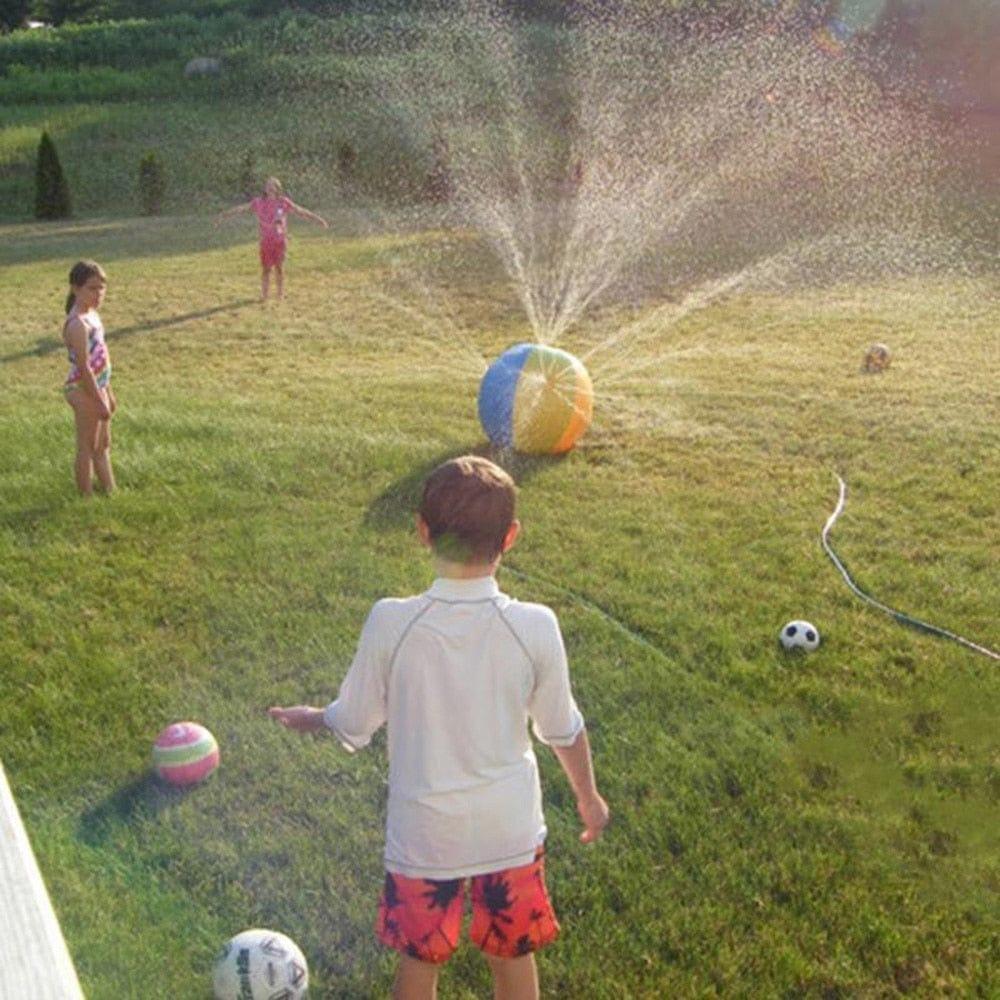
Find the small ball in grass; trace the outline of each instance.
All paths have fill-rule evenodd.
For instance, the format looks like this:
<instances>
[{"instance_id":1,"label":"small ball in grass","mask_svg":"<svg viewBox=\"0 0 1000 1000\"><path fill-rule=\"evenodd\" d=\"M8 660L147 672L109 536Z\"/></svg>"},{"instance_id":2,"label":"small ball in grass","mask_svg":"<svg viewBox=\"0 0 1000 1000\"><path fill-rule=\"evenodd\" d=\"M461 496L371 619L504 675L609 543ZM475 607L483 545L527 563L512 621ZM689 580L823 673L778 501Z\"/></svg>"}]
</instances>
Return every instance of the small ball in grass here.
<instances>
[{"instance_id":1,"label":"small ball in grass","mask_svg":"<svg viewBox=\"0 0 1000 1000\"><path fill-rule=\"evenodd\" d=\"M173 785L181 787L195 784L210 775L219 764L220 756L216 740L209 730L197 723L191 722L177 722L168 726L160 732L154 744L152 756L154 770L161 779Z\"/></svg>"},{"instance_id":2,"label":"small ball in grass","mask_svg":"<svg viewBox=\"0 0 1000 1000\"><path fill-rule=\"evenodd\" d=\"M782 629L779 636L780 641L785 650L790 651L798 650L810 652L818 648L820 641L819 631L810 623L803 620L794 620L787 623Z\"/></svg>"},{"instance_id":3,"label":"small ball in grass","mask_svg":"<svg viewBox=\"0 0 1000 1000\"><path fill-rule=\"evenodd\" d=\"M305 959L297 945L287 936L271 930L255 928L243 931L232 938L224 945L216 959L213 978L214 1000L298 1000L306 995L308 984L308 968Z\"/></svg>"},{"instance_id":4,"label":"small ball in grass","mask_svg":"<svg viewBox=\"0 0 1000 1000\"><path fill-rule=\"evenodd\" d=\"M882 343L875 343L869 347L864 359L864 371L871 373L878 373L884 371L889 365L891 361L891 354L888 347Z\"/></svg>"},{"instance_id":5,"label":"small ball in grass","mask_svg":"<svg viewBox=\"0 0 1000 1000\"><path fill-rule=\"evenodd\" d=\"M501 448L512 448L527 455L558 454L570 451L589 426L592 414L593 388L589 374L578 359L564 350L535 343L523 343L508 349L488 369L481 382L478 398L478 413L482 425L493 446Z\"/></svg>"}]
</instances>

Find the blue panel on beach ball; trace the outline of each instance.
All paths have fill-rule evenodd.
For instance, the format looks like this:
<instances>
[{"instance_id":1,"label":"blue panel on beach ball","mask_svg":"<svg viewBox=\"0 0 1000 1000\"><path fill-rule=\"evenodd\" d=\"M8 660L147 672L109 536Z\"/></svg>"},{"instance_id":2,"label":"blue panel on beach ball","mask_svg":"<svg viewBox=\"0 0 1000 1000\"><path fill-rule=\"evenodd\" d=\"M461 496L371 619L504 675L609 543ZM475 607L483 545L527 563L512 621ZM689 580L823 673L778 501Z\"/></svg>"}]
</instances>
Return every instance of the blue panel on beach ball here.
<instances>
[{"instance_id":1,"label":"blue panel on beach ball","mask_svg":"<svg viewBox=\"0 0 1000 1000\"><path fill-rule=\"evenodd\" d=\"M491 442L498 447L513 447L513 412L518 383L523 365L534 348L534 344L520 344L504 352L488 369L481 382L478 398L479 419Z\"/></svg>"}]
</instances>

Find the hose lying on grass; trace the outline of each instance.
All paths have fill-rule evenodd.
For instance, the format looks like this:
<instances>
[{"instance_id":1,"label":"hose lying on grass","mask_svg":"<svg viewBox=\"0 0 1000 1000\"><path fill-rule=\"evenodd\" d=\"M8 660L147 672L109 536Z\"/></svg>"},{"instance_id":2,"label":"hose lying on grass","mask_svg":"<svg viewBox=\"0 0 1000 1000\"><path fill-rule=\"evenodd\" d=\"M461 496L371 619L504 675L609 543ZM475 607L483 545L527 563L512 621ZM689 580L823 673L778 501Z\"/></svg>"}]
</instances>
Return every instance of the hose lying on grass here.
<instances>
[{"instance_id":1,"label":"hose lying on grass","mask_svg":"<svg viewBox=\"0 0 1000 1000\"><path fill-rule=\"evenodd\" d=\"M864 601L893 617L896 621L927 633L950 639L966 647L996 660L1000 660L1000 653L983 646L942 628L929 624L883 604L862 591L855 583L829 544L829 533L845 506L847 488L843 479L837 475L840 490L838 502L835 509L826 522L821 534L822 545L826 553L840 572L850 589Z\"/></svg>"}]
</instances>

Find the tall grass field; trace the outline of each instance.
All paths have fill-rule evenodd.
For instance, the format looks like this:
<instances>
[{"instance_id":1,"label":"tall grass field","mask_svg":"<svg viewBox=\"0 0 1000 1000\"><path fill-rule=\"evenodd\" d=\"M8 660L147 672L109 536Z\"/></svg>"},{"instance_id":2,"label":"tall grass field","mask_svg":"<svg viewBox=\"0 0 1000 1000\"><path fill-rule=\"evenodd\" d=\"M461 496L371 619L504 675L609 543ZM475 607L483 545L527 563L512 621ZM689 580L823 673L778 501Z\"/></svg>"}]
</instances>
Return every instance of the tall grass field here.
<instances>
[{"instance_id":1,"label":"tall grass field","mask_svg":"<svg viewBox=\"0 0 1000 1000\"><path fill-rule=\"evenodd\" d=\"M539 958L545 997L993 996L997 994L997 672L994 660L901 625L856 600L819 547L842 474L850 495L831 541L862 586L893 607L997 647L998 449L995 300L947 282L722 301L678 325L662 367L629 383L594 365L595 426L565 459L505 459L519 481L524 535L499 574L503 589L558 610L612 823L600 844L581 847L572 796L553 758L540 748L549 825L549 879L564 935ZM496 273L457 261L448 300L467 338L418 322L383 297L385 255L402 236L356 236L331 204L332 230L295 229L284 304L260 307L252 227L213 231L202 218L116 219L2 227L6 316L0 336L1 604L0 749L88 998L208 997L214 952L239 929L266 925L294 937L309 959L315 997L385 996L394 964L373 938L386 788L385 740L350 758L329 739L296 737L266 719L267 705L331 700L372 601L425 588L432 572L411 528L421 477L443 458L484 449L470 350L489 360L527 332ZM104 309L120 411L113 421L118 494L85 503L72 489L72 417L59 392L66 362L59 338L66 267L82 254L103 261L111 281ZM203 786L173 792L152 778L148 757L157 731L179 718L200 721L217 735L223 764ZM443 973L443 996L483 997L489 989L485 967L468 946ZM824 639L817 653L792 658L777 646L780 625L799 616L815 622ZM562 345L580 354L606 336L612 317L598 312ZM890 343L894 362L881 376L861 373L861 356L872 339ZM642 357L616 358L619 376Z\"/></svg>"}]
</instances>

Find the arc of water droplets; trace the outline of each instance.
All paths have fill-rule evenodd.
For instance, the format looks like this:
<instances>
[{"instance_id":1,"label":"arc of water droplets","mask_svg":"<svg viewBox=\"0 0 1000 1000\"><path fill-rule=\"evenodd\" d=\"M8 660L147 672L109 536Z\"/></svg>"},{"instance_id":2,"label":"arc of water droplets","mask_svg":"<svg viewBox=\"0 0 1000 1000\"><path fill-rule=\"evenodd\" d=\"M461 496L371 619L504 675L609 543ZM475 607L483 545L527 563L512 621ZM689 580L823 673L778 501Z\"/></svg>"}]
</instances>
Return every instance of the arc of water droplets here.
<instances>
[{"instance_id":1,"label":"arc of water droplets","mask_svg":"<svg viewBox=\"0 0 1000 1000\"><path fill-rule=\"evenodd\" d=\"M626 324L605 340L587 350L581 357L584 362L627 341L630 354L637 348L662 335L665 329L675 326L690 314L706 307L727 293L744 286L764 271L778 267L784 261L793 259L799 248L793 249L752 264L736 273L701 286L686 295L681 302L662 305L632 324ZM636 364L630 357L622 359L616 364L602 366L601 388L609 388L630 380L636 375L661 364L664 356L658 355Z\"/></svg>"},{"instance_id":2,"label":"arc of water droplets","mask_svg":"<svg viewBox=\"0 0 1000 1000\"><path fill-rule=\"evenodd\" d=\"M896 262L905 257L925 266L936 256L954 255L954 249L950 241L933 236L918 237L853 228L843 231L834 231L821 238L795 242L779 252L750 263L738 272L703 284L690 292L679 302L671 302L655 308L638 320L625 324L580 356L585 362L613 348L627 344L628 354L622 357L619 351L612 364L602 364L601 387L612 387L632 380L634 376L663 363L663 355L658 353L637 363L632 357L635 350L661 338L663 333L693 313L710 305L727 294L745 288L765 288L784 281L797 269L803 268L810 260L821 261L826 256L841 254L847 246L854 250L858 267L874 272L875 262L863 251L865 247L878 246L880 253Z\"/></svg>"},{"instance_id":3,"label":"arc of water droplets","mask_svg":"<svg viewBox=\"0 0 1000 1000\"><path fill-rule=\"evenodd\" d=\"M553 345L599 300L620 287L660 280L670 289L690 267L687 296L619 328L583 356L601 358L600 387L621 385L662 363L663 333L692 312L740 289L843 278L846 268L868 280L910 263L904 244L891 251L885 232L923 222L935 154L926 120L852 59L829 60L795 34L773 35L748 32L731 37L691 22L690 30L654 30L656 19L583 0L569 26L533 39L492 0L471 0L431 22L414 54L416 71L395 75L381 85L407 134L433 148L450 181L452 219L462 228L472 225L502 267L538 341ZM448 329L457 345L463 330L452 321ZM413 313L429 334L436 322Z\"/></svg>"},{"instance_id":4,"label":"arc of water droplets","mask_svg":"<svg viewBox=\"0 0 1000 1000\"><path fill-rule=\"evenodd\" d=\"M867 603L889 615L899 622L925 632L949 639L990 658L1000 661L1000 653L940 627L927 623L890 607L872 597L859 588L829 544L829 533L845 507L847 491L846 483L838 474L839 497L835 508L823 527L821 535L822 547L836 567L853 593Z\"/></svg>"},{"instance_id":5,"label":"arc of water droplets","mask_svg":"<svg viewBox=\"0 0 1000 1000\"><path fill-rule=\"evenodd\" d=\"M480 379L489 366L485 358L475 346L472 338L463 335L455 318L442 312L442 302L438 302L438 315L434 316L425 313L411 303L399 299L383 291L371 291L368 296L373 300L388 306L395 311L412 320L428 334L422 343L429 343L437 353L444 369L452 372L457 367ZM443 326L447 331L447 344L442 342L441 331ZM430 367L422 363L421 370L428 371ZM456 365L458 358L464 362Z\"/></svg>"},{"instance_id":6,"label":"arc of water droplets","mask_svg":"<svg viewBox=\"0 0 1000 1000\"><path fill-rule=\"evenodd\" d=\"M691 292L679 303L671 303L658 307L638 321L623 325L613 334L581 355L581 360L585 362L601 352L609 350L628 340L630 349L664 332L663 320L669 319L668 327L675 325L691 313L703 308L727 292L743 284L750 269L745 269L739 273L698 288ZM602 382L608 385L613 384L617 373L612 365L603 369ZM655 358L640 366L629 365L625 371L629 374L658 363L660 359Z\"/></svg>"}]
</instances>

